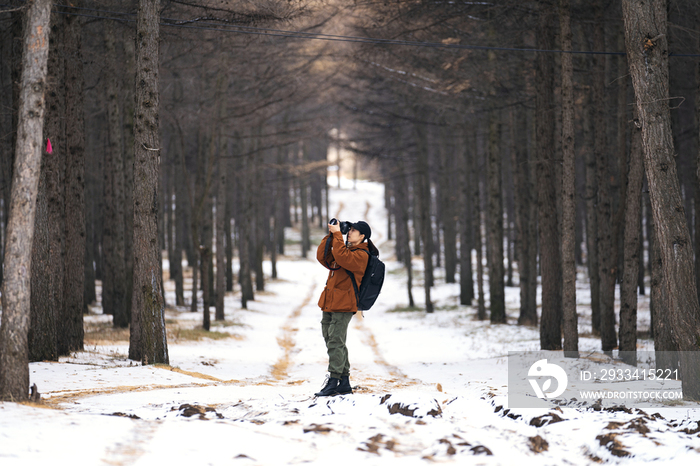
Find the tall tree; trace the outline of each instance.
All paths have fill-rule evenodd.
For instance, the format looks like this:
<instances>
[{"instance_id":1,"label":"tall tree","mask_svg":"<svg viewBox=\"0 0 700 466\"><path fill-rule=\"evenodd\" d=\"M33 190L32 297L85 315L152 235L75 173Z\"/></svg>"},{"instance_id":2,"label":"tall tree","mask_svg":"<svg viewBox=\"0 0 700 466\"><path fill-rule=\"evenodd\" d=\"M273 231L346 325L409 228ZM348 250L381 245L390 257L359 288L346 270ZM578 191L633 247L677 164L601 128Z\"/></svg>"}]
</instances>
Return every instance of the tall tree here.
<instances>
[{"instance_id":1,"label":"tall tree","mask_svg":"<svg viewBox=\"0 0 700 466\"><path fill-rule=\"evenodd\" d=\"M219 321L223 321L225 317L224 312L224 299L226 291L225 276L225 270L226 266L225 257L225 241L230 241L230 239L225 237L225 223L227 222L226 211L226 189L227 161L222 158L222 153L225 147L220 148L218 161L219 165L219 176L216 200L216 303L215 320Z\"/></svg>"},{"instance_id":2,"label":"tall tree","mask_svg":"<svg viewBox=\"0 0 700 466\"><path fill-rule=\"evenodd\" d=\"M158 191L160 148L159 127L159 97L158 83L159 61L159 12L160 0L140 0L137 16L136 71L136 98L134 132L134 262L133 299L129 354L130 359L140 360L143 364L169 363L164 313L165 309L161 291L160 256L158 236Z\"/></svg>"},{"instance_id":3,"label":"tall tree","mask_svg":"<svg viewBox=\"0 0 700 466\"><path fill-rule=\"evenodd\" d=\"M669 78L666 0L622 0L628 61L635 93L637 110L641 127L645 169L648 181L656 235L660 253L663 283L666 292L668 321L672 324L680 355L683 396L688 399L700 400L700 312L694 272L694 261L692 243L685 216L678 178L672 137L669 104Z\"/></svg>"},{"instance_id":4,"label":"tall tree","mask_svg":"<svg viewBox=\"0 0 700 466\"><path fill-rule=\"evenodd\" d=\"M113 327L126 328L129 324L126 299L127 293L125 247L125 218L124 153L120 85L116 50L114 25L112 21L107 21L104 30L107 56L112 58L107 60L108 66L105 77L108 121L108 144L105 151L104 186L105 212L103 226L103 234L104 268L102 305L105 313L113 315Z\"/></svg>"},{"instance_id":5,"label":"tall tree","mask_svg":"<svg viewBox=\"0 0 700 466\"><path fill-rule=\"evenodd\" d=\"M58 360L58 335L63 322L58 317L62 315L64 268L64 189L63 184L65 155L64 80L63 19L55 14L51 20L51 31L49 37L49 51L44 134L47 140L47 145L42 161L42 173L40 178L34 241L33 242L31 310L29 337L29 361ZM53 139L52 147L48 142Z\"/></svg>"},{"instance_id":6,"label":"tall tree","mask_svg":"<svg viewBox=\"0 0 700 466\"><path fill-rule=\"evenodd\" d=\"M427 129L424 124L416 124L416 133L418 141L417 168L417 174L416 179L418 186L418 205L420 221L420 235L423 240L424 282L426 313L432 313L434 309L431 297L432 277L433 264L432 259L432 243L431 196L428 159Z\"/></svg>"},{"instance_id":7,"label":"tall tree","mask_svg":"<svg viewBox=\"0 0 700 466\"><path fill-rule=\"evenodd\" d=\"M571 54L572 42L570 0L560 0L559 11L559 18L563 53L561 57L562 77L561 91L562 95L562 150L563 154L562 193L562 233L561 237L563 284L563 299L562 304L563 314L564 352L566 357L578 358L579 354L578 347L578 324L576 304L576 271L575 248L576 237L575 232L576 207L575 186L574 108L573 91L573 58Z\"/></svg>"},{"instance_id":8,"label":"tall tree","mask_svg":"<svg viewBox=\"0 0 700 466\"><path fill-rule=\"evenodd\" d=\"M66 126L65 131L66 143L65 180L65 256L64 304L62 317L64 332L59 337L59 352L82 350L84 333L83 324L83 314L86 309L84 298L84 283L85 279L84 266L86 249L85 200L85 157L83 69L82 54L81 22L79 17L65 15L64 20L66 25L65 34L65 114ZM75 2L76 6L80 6L80 2Z\"/></svg>"},{"instance_id":9,"label":"tall tree","mask_svg":"<svg viewBox=\"0 0 700 466\"><path fill-rule=\"evenodd\" d=\"M487 161L487 181L488 185L487 212L488 229L487 234L487 256L489 280L490 302L490 322L495 323L506 323L504 277L503 220L502 177L502 159L500 150L501 128L500 119L497 110L490 110L489 115L489 127Z\"/></svg>"},{"instance_id":10,"label":"tall tree","mask_svg":"<svg viewBox=\"0 0 700 466\"><path fill-rule=\"evenodd\" d=\"M700 297L700 60L698 60L695 70L695 122L697 146L695 182L694 199L695 217L694 227L695 235L694 239L696 286ZM696 34L696 50L700 50L700 34ZM696 24L700 23L700 7L696 11Z\"/></svg>"},{"instance_id":11,"label":"tall tree","mask_svg":"<svg viewBox=\"0 0 700 466\"><path fill-rule=\"evenodd\" d=\"M620 286L620 299L619 348L620 356L627 364L636 365L637 325L637 290L640 244L641 198L644 170L640 128L635 125L632 135L632 141L629 159L629 168L625 212L624 262L622 282Z\"/></svg>"},{"instance_id":12,"label":"tall tree","mask_svg":"<svg viewBox=\"0 0 700 466\"><path fill-rule=\"evenodd\" d=\"M0 325L0 399L27 400L29 393L29 372L27 338L30 310L30 286L31 254L34 231L34 221L41 163L48 53L49 49L49 27L52 0L36 0L28 5L23 40L22 71L15 158L15 168L13 178L4 262L5 273L2 291L2 305L3 313Z\"/></svg>"},{"instance_id":13,"label":"tall tree","mask_svg":"<svg viewBox=\"0 0 700 466\"><path fill-rule=\"evenodd\" d=\"M595 117L593 121L594 135L594 151L596 162L597 196L597 224L598 228L596 237L598 252L600 288L600 330L602 349L606 352L612 352L613 348L617 346L617 339L615 329L614 299L617 271L616 250L617 244L613 237L612 196L610 182L610 171L609 162L611 150L607 143L607 128L605 110L607 103L605 90L606 76L606 60L604 55L598 55L595 59L593 71L592 96L592 104L595 108ZM605 50L605 35L604 0L598 0L595 4L596 17L593 42L595 50Z\"/></svg>"},{"instance_id":14,"label":"tall tree","mask_svg":"<svg viewBox=\"0 0 700 466\"><path fill-rule=\"evenodd\" d=\"M474 298L474 287L472 263L472 252L474 239L473 216L473 211L474 207L472 203L471 195L473 188L471 181L471 174L469 170L470 163L470 159L474 157L474 152L470 150L468 136L464 136L464 144L461 150L463 155L458 162L459 171L460 199L458 205L462 206L458 216L459 221L460 243L460 304L465 305L471 305ZM399 236L398 233L400 226L397 224L397 241ZM402 202L402 209L406 209L405 203Z\"/></svg>"},{"instance_id":15,"label":"tall tree","mask_svg":"<svg viewBox=\"0 0 700 466\"><path fill-rule=\"evenodd\" d=\"M542 287L542 308L540 326L540 344L542 350L558 350L562 348L561 341L562 270L556 196L554 130L554 103L553 99L554 85L553 54L541 51L537 56L536 109L536 133L537 151L539 159L537 163L540 260ZM542 50L551 50L554 46L554 11L544 2L540 2L539 17L537 31L537 47Z\"/></svg>"},{"instance_id":16,"label":"tall tree","mask_svg":"<svg viewBox=\"0 0 700 466\"><path fill-rule=\"evenodd\" d=\"M517 235L516 239L519 277L520 281L520 309L518 324L523 325L535 326L538 322L536 297L537 285L537 249L536 206L533 200L532 165L529 160L527 142L523 136L527 133L528 127L526 110L520 105L513 111L515 115L511 124L512 142L512 158L514 190L517 194L515 201L516 205L516 226Z\"/></svg>"}]
</instances>

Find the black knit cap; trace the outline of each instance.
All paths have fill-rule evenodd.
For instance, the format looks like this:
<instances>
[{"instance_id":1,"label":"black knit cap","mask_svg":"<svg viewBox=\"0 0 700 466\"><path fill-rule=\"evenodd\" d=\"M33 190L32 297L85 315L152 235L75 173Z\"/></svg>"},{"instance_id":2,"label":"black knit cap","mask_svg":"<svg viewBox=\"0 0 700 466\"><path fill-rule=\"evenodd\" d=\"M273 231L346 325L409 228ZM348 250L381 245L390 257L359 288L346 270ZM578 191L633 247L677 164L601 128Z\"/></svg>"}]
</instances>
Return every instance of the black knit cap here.
<instances>
[{"instance_id":1,"label":"black knit cap","mask_svg":"<svg viewBox=\"0 0 700 466\"><path fill-rule=\"evenodd\" d=\"M358 221L358 222L352 224L352 227L360 233L364 235L366 240L368 240L371 236L371 230L369 226L366 222L362 221Z\"/></svg>"}]
</instances>

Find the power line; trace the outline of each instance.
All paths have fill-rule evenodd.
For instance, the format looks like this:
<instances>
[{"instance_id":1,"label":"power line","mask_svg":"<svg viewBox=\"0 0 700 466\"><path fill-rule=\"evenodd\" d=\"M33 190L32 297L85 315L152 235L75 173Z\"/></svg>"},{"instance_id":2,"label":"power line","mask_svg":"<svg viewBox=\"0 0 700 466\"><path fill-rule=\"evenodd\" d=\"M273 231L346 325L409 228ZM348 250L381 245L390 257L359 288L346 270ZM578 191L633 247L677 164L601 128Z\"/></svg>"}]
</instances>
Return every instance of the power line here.
<instances>
[{"instance_id":1,"label":"power line","mask_svg":"<svg viewBox=\"0 0 700 466\"><path fill-rule=\"evenodd\" d=\"M167 27L251 35L311 40L318 40L334 42L361 43L380 45L391 45L413 47L450 49L538 53L567 53L579 55L604 55L625 56L627 52L603 51L567 51L555 49L546 49L450 44L392 39L370 38L355 36L327 34L264 28L234 24L222 24L198 20L185 20L173 18L161 18L160 24ZM122 18L63 11L58 11L59 14L125 22L135 22L135 19ZM85 8L69 6L61 6L64 8L125 16L133 16L136 14L89 8ZM671 53L669 57L691 58L700 57L700 54ZM190 23L195 22L206 26L198 26Z\"/></svg>"}]
</instances>

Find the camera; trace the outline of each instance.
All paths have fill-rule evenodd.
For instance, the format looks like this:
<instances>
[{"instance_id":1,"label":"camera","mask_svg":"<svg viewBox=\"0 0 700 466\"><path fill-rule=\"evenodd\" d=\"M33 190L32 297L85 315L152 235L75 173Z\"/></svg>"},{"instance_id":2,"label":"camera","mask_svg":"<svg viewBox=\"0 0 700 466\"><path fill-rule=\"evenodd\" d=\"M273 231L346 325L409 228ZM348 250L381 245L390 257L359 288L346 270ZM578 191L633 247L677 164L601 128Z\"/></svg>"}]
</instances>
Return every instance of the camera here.
<instances>
[{"instance_id":1,"label":"camera","mask_svg":"<svg viewBox=\"0 0 700 466\"><path fill-rule=\"evenodd\" d=\"M330 224L334 225L339 224L340 230L343 235L347 234L352 226L352 223L347 221L343 221L339 222L336 218L334 218L330 220L329 224Z\"/></svg>"}]
</instances>

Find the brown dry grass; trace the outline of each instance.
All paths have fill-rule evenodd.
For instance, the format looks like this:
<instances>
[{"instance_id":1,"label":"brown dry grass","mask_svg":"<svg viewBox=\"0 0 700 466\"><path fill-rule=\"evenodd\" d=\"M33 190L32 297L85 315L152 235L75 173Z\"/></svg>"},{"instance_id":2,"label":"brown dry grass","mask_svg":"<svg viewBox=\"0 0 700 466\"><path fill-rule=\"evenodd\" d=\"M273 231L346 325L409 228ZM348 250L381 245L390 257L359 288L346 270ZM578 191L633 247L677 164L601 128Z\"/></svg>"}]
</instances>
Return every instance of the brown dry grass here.
<instances>
[{"instance_id":1,"label":"brown dry grass","mask_svg":"<svg viewBox=\"0 0 700 466\"><path fill-rule=\"evenodd\" d=\"M213 330L207 331L202 328L198 322L186 321L181 322L174 319L166 319L166 330L168 340L172 342L199 341L207 339L214 340L221 340L231 338L240 339L240 336L226 332L221 332ZM129 342L129 328L117 328L113 327L111 322L91 322L85 324L85 335L84 340L86 346L90 346L116 344ZM240 326L237 322L226 321L221 323L212 323L212 327L221 327Z\"/></svg>"}]
</instances>

